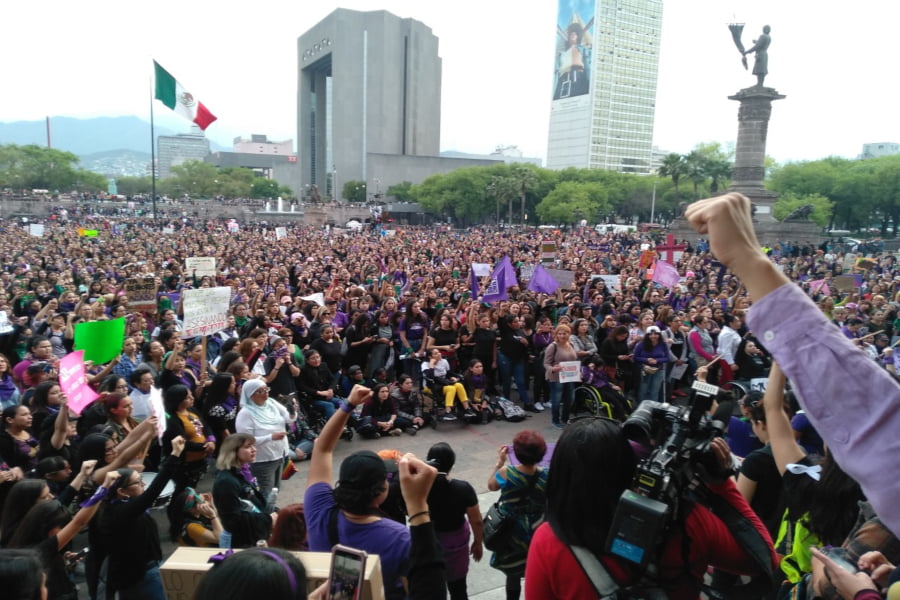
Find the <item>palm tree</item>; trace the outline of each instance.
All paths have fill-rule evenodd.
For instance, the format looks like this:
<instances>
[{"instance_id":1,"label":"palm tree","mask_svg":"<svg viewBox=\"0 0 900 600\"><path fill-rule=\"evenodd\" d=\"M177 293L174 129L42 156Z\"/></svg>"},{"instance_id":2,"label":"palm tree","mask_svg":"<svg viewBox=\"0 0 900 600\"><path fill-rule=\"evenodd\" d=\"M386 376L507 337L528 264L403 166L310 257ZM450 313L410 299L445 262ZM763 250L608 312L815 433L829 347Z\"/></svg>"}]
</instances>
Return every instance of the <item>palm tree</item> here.
<instances>
[{"instance_id":1,"label":"palm tree","mask_svg":"<svg viewBox=\"0 0 900 600\"><path fill-rule=\"evenodd\" d=\"M696 150L692 150L684 159L685 169L685 175L692 181L695 198L699 199L699 184L703 183L707 178L707 166L709 162L704 154Z\"/></svg>"},{"instance_id":2,"label":"palm tree","mask_svg":"<svg viewBox=\"0 0 900 600\"><path fill-rule=\"evenodd\" d=\"M529 189L534 187L538 181L537 176L533 169L521 163L516 163L511 165L509 178L513 181L521 201L521 211L522 225L526 225L525 212L526 195Z\"/></svg>"},{"instance_id":3,"label":"palm tree","mask_svg":"<svg viewBox=\"0 0 900 600\"><path fill-rule=\"evenodd\" d=\"M685 174L685 156L675 153L671 153L664 157L661 165L658 170L658 175L662 177L669 177L672 179L676 193L679 191L679 181L681 176Z\"/></svg>"},{"instance_id":4,"label":"palm tree","mask_svg":"<svg viewBox=\"0 0 900 600\"><path fill-rule=\"evenodd\" d=\"M721 159L712 159L707 162L706 169L706 175L711 178L710 189L710 194L718 194L720 182L724 182L730 178L732 173L733 167L732 163L727 160Z\"/></svg>"}]
</instances>

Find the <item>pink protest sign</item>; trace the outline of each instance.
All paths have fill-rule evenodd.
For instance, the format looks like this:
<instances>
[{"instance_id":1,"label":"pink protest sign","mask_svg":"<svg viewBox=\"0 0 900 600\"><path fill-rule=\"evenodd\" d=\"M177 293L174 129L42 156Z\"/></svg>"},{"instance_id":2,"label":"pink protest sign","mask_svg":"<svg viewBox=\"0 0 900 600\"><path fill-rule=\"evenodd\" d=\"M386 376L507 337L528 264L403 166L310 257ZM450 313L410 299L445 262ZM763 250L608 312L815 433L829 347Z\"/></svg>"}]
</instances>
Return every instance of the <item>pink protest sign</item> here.
<instances>
[{"instance_id":1,"label":"pink protest sign","mask_svg":"<svg viewBox=\"0 0 900 600\"><path fill-rule=\"evenodd\" d=\"M98 396L90 387L87 382L84 363L84 350L80 350L64 356L59 362L59 383L62 390L66 395L68 400L68 407L75 413L80 415L84 409L94 401Z\"/></svg>"}]
</instances>

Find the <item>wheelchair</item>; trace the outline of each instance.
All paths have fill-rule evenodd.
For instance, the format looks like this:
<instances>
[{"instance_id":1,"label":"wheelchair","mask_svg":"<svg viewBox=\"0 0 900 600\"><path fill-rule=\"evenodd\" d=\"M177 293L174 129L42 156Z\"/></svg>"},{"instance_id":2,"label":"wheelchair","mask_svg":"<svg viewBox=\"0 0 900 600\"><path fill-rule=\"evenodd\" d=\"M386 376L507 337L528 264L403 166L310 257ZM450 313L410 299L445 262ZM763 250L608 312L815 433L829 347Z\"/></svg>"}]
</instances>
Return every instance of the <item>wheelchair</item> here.
<instances>
[{"instance_id":1,"label":"wheelchair","mask_svg":"<svg viewBox=\"0 0 900 600\"><path fill-rule=\"evenodd\" d=\"M624 421L634 408L627 396L610 389L608 393L604 393L594 386L586 385L580 385L574 391L574 404L572 408L572 415L585 409L591 416L611 418L620 421Z\"/></svg>"}]
</instances>

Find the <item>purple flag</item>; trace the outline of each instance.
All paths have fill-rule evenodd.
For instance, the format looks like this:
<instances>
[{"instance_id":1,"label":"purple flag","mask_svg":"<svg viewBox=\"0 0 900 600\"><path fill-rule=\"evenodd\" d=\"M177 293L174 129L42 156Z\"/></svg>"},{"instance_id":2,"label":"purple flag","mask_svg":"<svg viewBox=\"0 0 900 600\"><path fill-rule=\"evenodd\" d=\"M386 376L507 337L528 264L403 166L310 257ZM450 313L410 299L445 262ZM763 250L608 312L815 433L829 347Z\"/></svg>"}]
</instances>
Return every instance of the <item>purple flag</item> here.
<instances>
[{"instance_id":1,"label":"purple flag","mask_svg":"<svg viewBox=\"0 0 900 600\"><path fill-rule=\"evenodd\" d=\"M516 277L515 270L508 256L504 256L496 267L495 272L497 274L500 284L506 289L510 287L518 286L518 282Z\"/></svg>"},{"instance_id":2,"label":"purple flag","mask_svg":"<svg viewBox=\"0 0 900 600\"><path fill-rule=\"evenodd\" d=\"M480 292L477 276L475 270L474 265L470 265L470 272L469 279L470 289L472 294L472 298L477 299Z\"/></svg>"},{"instance_id":3,"label":"purple flag","mask_svg":"<svg viewBox=\"0 0 900 600\"><path fill-rule=\"evenodd\" d=\"M676 268L672 265L662 260L658 260L654 266L653 281L660 284L664 287L669 288L673 287L680 281L680 276Z\"/></svg>"},{"instance_id":4,"label":"purple flag","mask_svg":"<svg viewBox=\"0 0 900 600\"><path fill-rule=\"evenodd\" d=\"M558 282L541 265L537 265L527 288L530 291L540 293L553 294L559 287Z\"/></svg>"},{"instance_id":5,"label":"purple flag","mask_svg":"<svg viewBox=\"0 0 900 600\"><path fill-rule=\"evenodd\" d=\"M492 271L489 284L484 290L484 294L482 300L485 302L490 302L503 301L508 299L505 270L507 264L509 264L508 258L504 257L505 261L501 260ZM515 276L513 273L513 280L515 280Z\"/></svg>"}]
</instances>

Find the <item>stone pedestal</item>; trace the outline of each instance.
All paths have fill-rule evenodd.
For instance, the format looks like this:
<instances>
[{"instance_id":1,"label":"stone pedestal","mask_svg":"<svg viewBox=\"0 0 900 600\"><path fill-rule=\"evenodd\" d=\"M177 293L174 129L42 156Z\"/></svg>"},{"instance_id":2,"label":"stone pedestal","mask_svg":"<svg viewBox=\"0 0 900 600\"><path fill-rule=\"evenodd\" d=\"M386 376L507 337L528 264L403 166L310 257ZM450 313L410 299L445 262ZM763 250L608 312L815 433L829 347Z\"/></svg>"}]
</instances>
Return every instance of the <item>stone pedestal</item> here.
<instances>
[{"instance_id":1,"label":"stone pedestal","mask_svg":"<svg viewBox=\"0 0 900 600\"><path fill-rule=\"evenodd\" d=\"M765 189L764 185L765 171L764 164L768 124L772 108L772 101L786 98L772 88L756 86L743 89L728 99L740 101L738 117L739 124L734 166L730 191L740 192L750 198L755 207L754 219L761 224L774 223L773 206L778 194Z\"/></svg>"}]
</instances>

